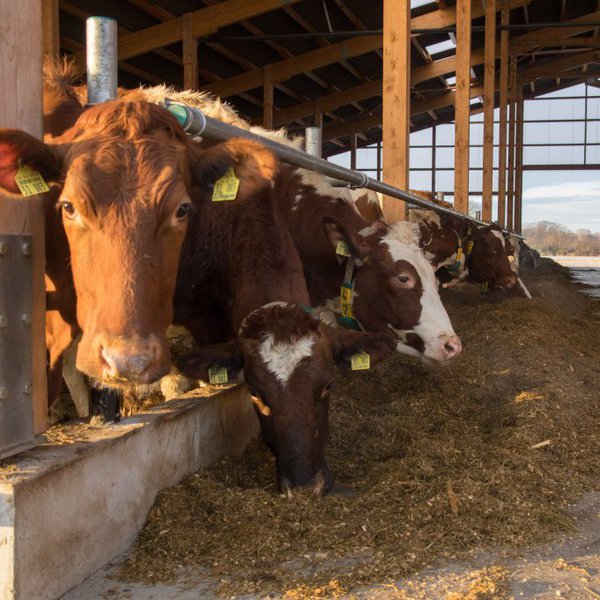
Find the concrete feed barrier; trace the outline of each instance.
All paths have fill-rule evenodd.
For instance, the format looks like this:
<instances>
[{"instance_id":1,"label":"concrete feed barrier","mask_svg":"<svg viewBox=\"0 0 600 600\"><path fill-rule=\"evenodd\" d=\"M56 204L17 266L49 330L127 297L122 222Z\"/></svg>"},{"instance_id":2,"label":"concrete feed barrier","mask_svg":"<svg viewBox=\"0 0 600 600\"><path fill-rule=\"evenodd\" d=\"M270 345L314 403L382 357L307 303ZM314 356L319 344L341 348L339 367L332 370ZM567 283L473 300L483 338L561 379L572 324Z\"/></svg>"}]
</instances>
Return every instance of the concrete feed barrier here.
<instances>
[{"instance_id":1,"label":"concrete feed barrier","mask_svg":"<svg viewBox=\"0 0 600 600\"><path fill-rule=\"evenodd\" d=\"M135 539L159 490L174 485L185 476L227 454L240 454L250 440L258 435L259 425L245 388L237 386L207 398L184 397L104 428L75 427L70 438L49 443L15 457L11 464L0 466L0 598L17 600L54 599L80 583L127 549Z\"/></svg>"}]
</instances>

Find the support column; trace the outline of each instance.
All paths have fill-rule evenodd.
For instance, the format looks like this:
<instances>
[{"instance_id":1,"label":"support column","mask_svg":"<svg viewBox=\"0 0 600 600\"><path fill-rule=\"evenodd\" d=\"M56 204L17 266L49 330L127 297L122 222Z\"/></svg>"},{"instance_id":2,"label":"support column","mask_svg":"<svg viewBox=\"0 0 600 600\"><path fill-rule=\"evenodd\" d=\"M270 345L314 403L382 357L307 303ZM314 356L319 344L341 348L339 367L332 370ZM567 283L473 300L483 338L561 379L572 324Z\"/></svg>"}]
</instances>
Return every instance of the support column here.
<instances>
[{"instance_id":1,"label":"support column","mask_svg":"<svg viewBox=\"0 0 600 600\"><path fill-rule=\"evenodd\" d=\"M42 3L42 23L43 45L43 54L54 57L58 57L60 49L59 18L59 0L44 0Z\"/></svg>"},{"instance_id":2,"label":"support column","mask_svg":"<svg viewBox=\"0 0 600 600\"><path fill-rule=\"evenodd\" d=\"M272 82L272 69L271 64L267 64L263 69L263 127L267 129L273 129L273 114L274 90Z\"/></svg>"},{"instance_id":3,"label":"support column","mask_svg":"<svg viewBox=\"0 0 600 600\"><path fill-rule=\"evenodd\" d=\"M492 221L493 175L494 133L494 108L495 86L495 56L496 0L487 0L485 12L485 39L484 92L484 131L482 201L482 220L487 221Z\"/></svg>"},{"instance_id":4,"label":"support column","mask_svg":"<svg viewBox=\"0 0 600 600\"><path fill-rule=\"evenodd\" d=\"M508 84L509 38L508 40L509 31L503 29L501 32L501 54L500 77L499 120L499 156L498 179L498 216L497 221L500 226L504 227L506 222L506 146L507 124L507 105L508 101L507 94ZM501 25L509 25L509 10L503 10L501 14Z\"/></svg>"},{"instance_id":5,"label":"support column","mask_svg":"<svg viewBox=\"0 0 600 600\"><path fill-rule=\"evenodd\" d=\"M350 167L352 170L356 170L357 160L356 162L357 146L357 135L352 133L350 141L351 148L350 153Z\"/></svg>"},{"instance_id":6,"label":"support column","mask_svg":"<svg viewBox=\"0 0 600 600\"><path fill-rule=\"evenodd\" d=\"M2 42L3 50L0 54L0 88L4 91L0 107L0 127L22 129L39 138L43 136L42 102L42 0L23 0L19 2L0 2L0 22L2 26ZM25 197L14 194L1 194L0 199L0 234L8 236L29 236L22 242L31 244L26 252L23 247L23 254L31 258L31 281L13 281L14 286L32 286L32 309L31 322L20 328L21 343L31 354L32 372L24 374L28 381L21 382L19 393L25 393L24 402L33 403L33 434L46 430L47 422L46 355L45 336L45 308L44 195ZM0 364L0 384L8 390L8 401L15 392L11 387L15 384L14 375L25 367L21 365ZM0 335L0 343L16 344L18 340L4 341ZM23 383L34 387L25 392Z\"/></svg>"},{"instance_id":7,"label":"support column","mask_svg":"<svg viewBox=\"0 0 600 600\"><path fill-rule=\"evenodd\" d=\"M509 120L508 141L507 202L507 216L506 225L508 229L513 229L514 219L514 199L515 167L515 143L516 113L517 103L516 99L517 75L517 63L516 56L511 56L509 66L510 79L509 92L509 101L510 113Z\"/></svg>"},{"instance_id":8,"label":"support column","mask_svg":"<svg viewBox=\"0 0 600 600\"><path fill-rule=\"evenodd\" d=\"M409 144L410 122L410 73L411 69L410 52L410 3L396 0L383 0L384 14L383 21L383 179L388 183L406 191L409 184ZM405 202L383 196L383 211L387 221L394 222L406 219Z\"/></svg>"},{"instance_id":9,"label":"support column","mask_svg":"<svg viewBox=\"0 0 600 600\"><path fill-rule=\"evenodd\" d=\"M184 74L183 81L184 89L190 89L194 90L199 88L198 73L197 40L192 36L192 31L190 13L185 13L182 18L182 26L183 32L182 36L183 48L183 64Z\"/></svg>"},{"instance_id":10,"label":"support column","mask_svg":"<svg viewBox=\"0 0 600 600\"><path fill-rule=\"evenodd\" d=\"M454 208L459 211L468 214L469 208L469 172L470 112L470 85L471 75L470 71L471 39L471 0L458 0L457 4L456 53L456 82L455 105L455 172L454 195Z\"/></svg>"},{"instance_id":11,"label":"support column","mask_svg":"<svg viewBox=\"0 0 600 600\"><path fill-rule=\"evenodd\" d=\"M517 233L522 233L522 205L523 183L523 157L524 127L523 123L524 111L523 88L522 83L518 81L517 90L517 97L516 150L516 168L515 191L515 207L514 228Z\"/></svg>"}]
</instances>

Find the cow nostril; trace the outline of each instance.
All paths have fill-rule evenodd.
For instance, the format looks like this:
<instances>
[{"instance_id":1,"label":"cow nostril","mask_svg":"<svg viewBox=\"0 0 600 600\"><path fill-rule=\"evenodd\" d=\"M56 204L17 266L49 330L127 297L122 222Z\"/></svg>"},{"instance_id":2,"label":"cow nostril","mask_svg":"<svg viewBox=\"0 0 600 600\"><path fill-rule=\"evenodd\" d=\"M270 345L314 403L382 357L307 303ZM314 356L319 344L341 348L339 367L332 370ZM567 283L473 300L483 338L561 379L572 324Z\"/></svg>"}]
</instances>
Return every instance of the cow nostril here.
<instances>
[{"instance_id":1,"label":"cow nostril","mask_svg":"<svg viewBox=\"0 0 600 600\"><path fill-rule=\"evenodd\" d=\"M108 367L109 375L115 377L138 377L144 374L152 364L153 358L150 353L133 354L131 355L110 350L109 348L102 348L100 353L104 364Z\"/></svg>"},{"instance_id":2,"label":"cow nostril","mask_svg":"<svg viewBox=\"0 0 600 600\"><path fill-rule=\"evenodd\" d=\"M444 346L444 350L447 358L452 358L456 356L461 352L462 346L460 340L457 338L453 339L450 339L445 342Z\"/></svg>"}]
</instances>

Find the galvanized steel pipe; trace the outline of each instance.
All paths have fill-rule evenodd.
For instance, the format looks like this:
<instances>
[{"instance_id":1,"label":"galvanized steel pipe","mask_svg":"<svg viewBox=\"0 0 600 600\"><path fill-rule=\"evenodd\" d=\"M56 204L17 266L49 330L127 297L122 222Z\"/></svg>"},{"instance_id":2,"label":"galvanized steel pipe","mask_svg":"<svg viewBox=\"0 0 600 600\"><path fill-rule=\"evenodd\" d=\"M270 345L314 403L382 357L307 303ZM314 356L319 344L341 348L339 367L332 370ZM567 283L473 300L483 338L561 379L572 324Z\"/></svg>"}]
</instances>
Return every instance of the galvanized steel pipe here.
<instances>
[{"instance_id":1,"label":"galvanized steel pipe","mask_svg":"<svg viewBox=\"0 0 600 600\"><path fill-rule=\"evenodd\" d=\"M316 126L311 126L305 128L305 151L312 156L320 158L322 157L322 131L320 127Z\"/></svg>"},{"instance_id":2,"label":"galvanized steel pipe","mask_svg":"<svg viewBox=\"0 0 600 600\"><path fill-rule=\"evenodd\" d=\"M310 155L305 152L243 129L225 123L203 114L199 109L180 103L171 101L167 99L164 104L167 109L174 114L188 135L218 141L226 141L232 138L239 137L258 141L270 150L281 160L289 164L315 171L338 180L342 180L358 188L367 188L423 208L432 210L472 221L486 226L490 224L446 207L435 204L420 197L369 177L361 172L352 170ZM510 233L522 239L520 235L508 230L503 229L506 233Z\"/></svg>"},{"instance_id":3,"label":"galvanized steel pipe","mask_svg":"<svg viewBox=\"0 0 600 600\"><path fill-rule=\"evenodd\" d=\"M115 19L104 17L89 17L86 21L86 49L88 104L92 105L115 99L117 95L118 65L117 24Z\"/></svg>"}]
</instances>

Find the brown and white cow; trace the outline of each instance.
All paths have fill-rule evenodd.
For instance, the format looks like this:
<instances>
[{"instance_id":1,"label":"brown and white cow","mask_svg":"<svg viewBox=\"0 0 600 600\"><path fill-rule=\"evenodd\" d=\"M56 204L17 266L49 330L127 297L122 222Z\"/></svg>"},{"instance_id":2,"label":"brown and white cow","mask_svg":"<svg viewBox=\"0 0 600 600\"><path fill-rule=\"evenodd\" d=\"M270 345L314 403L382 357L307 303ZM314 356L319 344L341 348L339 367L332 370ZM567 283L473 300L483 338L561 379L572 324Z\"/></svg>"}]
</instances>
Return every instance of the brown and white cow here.
<instances>
[{"instance_id":1,"label":"brown and white cow","mask_svg":"<svg viewBox=\"0 0 600 600\"><path fill-rule=\"evenodd\" d=\"M222 343L206 347L179 362L180 370L191 376L209 380L209 369L226 368L230 381L240 372L253 395L264 439L276 457L278 482L281 490L288 491L292 486L311 485L316 493L324 493L331 487L332 479L324 457L328 426L328 395L336 373L335 365L348 365L353 354L366 350L373 365L394 350L394 338L389 332L379 333L352 332L332 329L310 313L310 302L301 262L285 222L272 183L277 165L272 155L256 143L252 155L261 167L252 171L235 167L240 186L234 201L212 201L210 185L200 185L193 196L197 209L192 215L182 254L175 298L175 322L187 327L201 345L206 342L207 320L221 325L212 329L213 342L221 338ZM226 174L229 165L221 147L206 150L201 167L211 181Z\"/></svg>"},{"instance_id":2,"label":"brown and white cow","mask_svg":"<svg viewBox=\"0 0 600 600\"><path fill-rule=\"evenodd\" d=\"M350 284L352 288L350 305L354 323L367 331L393 331L396 337L398 351L436 362L444 362L458 355L461 350L461 344L453 329L446 311L440 300L434 272L418 245L419 234L417 226L405 221L390 226L378 221L372 226L358 213L346 190L331 187L321 175L301 169L283 167L275 183L275 192L285 209L285 215L303 263L312 305L339 315L342 311L341 284ZM341 258L336 252L340 241L348 245L351 256Z\"/></svg>"}]
</instances>

